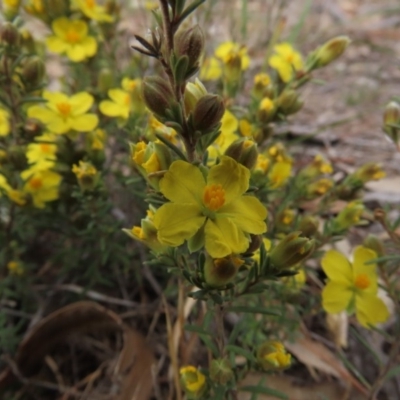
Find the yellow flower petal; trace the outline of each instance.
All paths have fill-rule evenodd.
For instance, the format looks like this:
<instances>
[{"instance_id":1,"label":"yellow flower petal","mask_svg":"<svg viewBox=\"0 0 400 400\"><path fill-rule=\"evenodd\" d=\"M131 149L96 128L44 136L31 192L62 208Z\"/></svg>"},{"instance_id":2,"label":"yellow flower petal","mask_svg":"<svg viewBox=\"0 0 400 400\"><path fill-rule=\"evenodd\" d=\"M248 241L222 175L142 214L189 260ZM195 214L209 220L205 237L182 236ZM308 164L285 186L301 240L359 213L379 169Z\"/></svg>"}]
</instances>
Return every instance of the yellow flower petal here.
<instances>
[{"instance_id":1,"label":"yellow flower petal","mask_svg":"<svg viewBox=\"0 0 400 400\"><path fill-rule=\"evenodd\" d=\"M65 38L65 35L68 30L70 23L69 19L66 17L62 17L55 19L52 23L52 29L56 36L63 39Z\"/></svg>"},{"instance_id":2,"label":"yellow flower petal","mask_svg":"<svg viewBox=\"0 0 400 400\"><path fill-rule=\"evenodd\" d=\"M86 52L84 47L80 44L75 44L77 45L72 45L68 47L66 51L67 53L68 58L75 62L79 62L84 60L86 57Z\"/></svg>"},{"instance_id":3,"label":"yellow flower petal","mask_svg":"<svg viewBox=\"0 0 400 400\"><path fill-rule=\"evenodd\" d=\"M351 264L344 255L339 252L335 250L329 250L324 256L321 261L322 267L324 271L330 280L338 284L344 285L351 286L353 282L353 277Z\"/></svg>"},{"instance_id":4,"label":"yellow flower petal","mask_svg":"<svg viewBox=\"0 0 400 400\"><path fill-rule=\"evenodd\" d=\"M28 108L28 117L37 119L45 124L49 123L54 117L54 112L41 106L37 105Z\"/></svg>"},{"instance_id":5,"label":"yellow flower petal","mask_svg":"<svg viewBox=\"0 0 400 400\"><path fill-rule=\"evenodd\" d=\"M87 132L93 130L97 127L98 123L98 119L97 115L93 114L85 114L76 117L70 120L70 124L71 128L77 131L82 132Z\"/></svg>"},{"instance_id":6,"label":"yellow flower petal","mask_svg":"<svg viewBox=\"0 0 400 400\"><path fill-rule=\"evenodd\" d=\"M121 106L114 102L107 100L105 100L100 103L99 108L102 113L107 116L112 117L117 117L119 116L124 118L128 118L129 114L129 109L125 108L122 108Z\"/></svg>"},{"instance_id":7,"label":"yellow flower petal","mask_svg":"<svg viewBox=\"0 0 400 400\"><path fill-rule=\"evenodd\" d=\"M72 110L72 115L75 116L83 114L87 112L91 107L94 101L94 100L93 96L88 93L84 92L80 92L70 97L69 102L71 104Z\"/></svg>"},{"instance_id":8,"label":"yellow flower petal","mask_svg":"<svg viewBox=\"0 0 400 400\"><path fill-rule=\"evenodd\" d=\"M331 281L325 286L322 292L322 304L325 311L333 314L338 313L344 310L348 307L354 293L346 286L341 283Z\"/></svg>"},{"instance_id":9,"label":"yellow flower petal","mask_svg":"<svg viewBox=\"0 0 400 400\"><path fill-rule=\"evenodd\" d=\"M51 51L55 53L62 53L66 51L68 47L68 44L57 36L51 36L47 38L46 37L46 42L47 48Z\"/></svg>"},{"instance_id":10,"label":"yellow flower petal","mask_svg":"<svg viewBox=\"0 0 400 400\"><path fill-rule=\"evenodd\" d=\"M201 212L201 208L193 204L181 204L167 203L160 207L156 212L154 216L153 222L158 231L158 240L163 244L171 246L179 246L187 239L191 238L201 227L206 219Z\"/></svg>"},{"instance_id":11,"label":"yellow flower petal","mask_svg":"<svg viewBox=\"0 0 400 400\"><path fill-rule=\"evenodd\" d=\"M266 230L266 225L264 221L267 215L266 209L256 197L250 196L243 196L233 200L231 203L224 206L219 210L219 214L230 219L237 227L245 232L255 234L263 234Z\"/></svg>"},{"instance_id":12,"label":"yellow flower petal","mask_svg":"<svg viewBox=\"0 0 400 400\"><path fill-rule=\"evenodd\" d=\"M354 251L353 272L355 277L361 274L367 275L370 280L376 282L377 280L376 263L370 264L365 264L368 262L378 257L373 250L360 246L358 246ZM376 283L375 285L376 288Z\"/></svg>"},{"instance_id":13,"label":"yellow flower petal","mask_svg":"<svg viewBox=\"0 0 400 400\"><path fill-rule=\"evenodd\" d=\"M215 221L207 220L205 227L205 248L212 258L222 258L233 253L237 253L238 254L246 251L249 245L249 240L243 232L233 222L226 218L218 216Z\"/></svg>"},{"instance_id":14,"label":"yellow flower petal","mask_svg":"<svg viewBox=\"0 0 400 400\"><path fill-rule=\"evenodd\" d=\"M375 325L379 323L385 322L389 317L389 312L386 306L382 300L375 295L363 293L362 295L356 297L356 316L361 325L368 328L368 325Z\"/></svg>"},{"instance_id":15,"label":"yellow flower petal","mask_svg":"<svg viewBox=\"0 0 400 400\"><path fill-rule=\"evenodd\" d=\"M205 186L205 180L199 168L187 162L178 159L177 161L173 162L161 181L160 182L160 189L164 196L171 201L178 203L197 203L200 207L202 204L203 191Z\"/></svg>"},{"instance_id":16,"label":"yellow flower petal","mask_svg":"<svg viewBox=\"0 0 400 400\"><path fill-rule=\"evenodd\" d=\"M229 157L223 155L220 164L212 167L208 175L207 184L220 184L225 191L225 204L227 204L234 199L240 196L247 191L249 185L250 171L245 167Z\"/></svg>"}]
</instances>

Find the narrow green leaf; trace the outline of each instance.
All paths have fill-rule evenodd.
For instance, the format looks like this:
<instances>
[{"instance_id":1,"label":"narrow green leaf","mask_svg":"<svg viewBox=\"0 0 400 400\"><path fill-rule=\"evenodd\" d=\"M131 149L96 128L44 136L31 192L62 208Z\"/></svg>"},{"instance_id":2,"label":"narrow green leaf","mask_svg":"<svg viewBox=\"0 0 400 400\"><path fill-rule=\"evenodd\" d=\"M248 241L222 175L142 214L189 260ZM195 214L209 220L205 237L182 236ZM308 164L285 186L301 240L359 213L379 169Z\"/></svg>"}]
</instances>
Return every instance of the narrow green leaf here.
<instances>
[{"instance_id":1,"label":"narrow green leaf","mask_svg":"<svg viewBox=\"0 0 400 400\"><path fill-rule=\"evenodd\" d=\"M260 394L264 394L276 397L277 398L285 400L289 400L289 397L285 394L281 392L267 387L255 386L245 386L239 388L240 391L244 391L252 393Z\"/></svg>"},{"instance_id":2,"label":"narrow green leaf","mask_svg":"<svg viewBox=\"0 0 400 400\"><path fill-rule=\"evenodd\" d=\"M179 26L182 22L183 21L202 4L207 0L196 0L185 9L179 17L179 18L176 23L177 26Z\"/></svg>"},{"instance_id":3,"label":"narrow green leaf","mask_svg":"<svg viewBox=\"0 0 400 400\"><path fill-rule=\"evenodd\" d=\"M20 102L19 104L30 103L43 103L47 102L47 100L41 97L31 96L27 96L29 97L24 97Z\"/></svg>"},{"instance_id":4,"label":"narrow green leaf","mask_svg":"<svg viewBox=\"0 0 400 400\"><path fill-rule=\"evenodd\" d=\"M187 159L183 152L177 147L167 139L163 136L157 133L154 135L162 142L178 155L182 160L187 161Z\"/></svg>"},{"instance_id":5,"label":"narrow green leaf","mask_svg":"<svg viewBox=\"0 0 400 400\"><path fill-rule=\"evenodd\" d=\"M385 375L384 380L385 381L392 379L392 378L400 376L400 365L398 365L389 370L387 374Z\"/></svg>"},{"instance_id":6,"label":"narrow green leaf","mask_svg":"<svg viewBox=\"0 0 400 400\"><path fill-rule=\"evenodd\" d=\"M206 331L203 327L198 326L194 325L190 325L186 324L185 326L184 324L184 330L197 333L199 334L211 336L211 332Z\"/></svg>"}]
</instances>

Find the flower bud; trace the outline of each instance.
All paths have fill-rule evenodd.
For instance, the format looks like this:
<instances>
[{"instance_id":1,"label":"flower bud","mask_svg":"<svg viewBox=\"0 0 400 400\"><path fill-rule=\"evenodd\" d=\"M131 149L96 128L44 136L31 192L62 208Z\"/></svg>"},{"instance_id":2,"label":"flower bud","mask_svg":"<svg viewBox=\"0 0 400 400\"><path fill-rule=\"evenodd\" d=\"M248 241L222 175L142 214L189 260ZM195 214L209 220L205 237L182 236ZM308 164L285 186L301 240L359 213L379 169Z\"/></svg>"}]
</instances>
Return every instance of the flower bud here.
<instances>
[{"instance_id":1,"label":"flower bud","mask_svg":"<svg viewBox=\"0 0 400 400\"><path fill-rule=\"evenodd\" d=\"M264 370L268 371L275 370L282 370L289 367L291 363L291 356L286 350L282 343L277 341L267 341L260 346L257 350L257 359L260 364Z\"/></svg>"},{"instance_id":2,"label":"flower bud","mask_svg":"<svg viewBox=\"0 0 400 400\"><path fill-rule=\"evenodd\" d=\"M367 163L362 166L354 172L351 176L351 178L353 178L362 182L363 184L369 181L374 180L378 180L383 178L387 175L386 174L382 169L382 168L379 164L373 163Z\"/></svg>"},{"instance_id":3,"label":"flower bud","mask_svg":"<svg viewBox=\"0 0 400 400\"><path fill-rule=\"evenodd\" d=\"M20 32L21 40L21 46L25 49L30 53L34 53L35 51L35 42L29 30L25 29L20 29L19 32Z\"/></svg>"},{"instance_id":4,"label":"flower bud","mask_svg":"<svg viewBox=\"0 0 400 400\"><path fill-rule=\"evenodd\" d=\"M76 175L79 185L83 191L89 191L94 189L98 181L99 175L97 169L89 162L79 161L79 165L74 164L72 168L72 172Z\"/></svg>"},{"instance_id":5,"label":"flower bud","mask_svg":"<svg viewBox=\"0 0 400 400\"><path fill-rule=\"evenodd\" d=\"M227 149L224 154L234 159L239 163L243 165L247 168L251 170L256 166L258 157L257 145L254 141L245 138L241 138L233 142Z\"/></svg>"},{"instance_id":6,"label":"flower bud","mask_svg":"<svg viewBox=\"0 0 400 400\"><path fill-rule=\"evenodd\" d=\"M206 260L204 266L204 278L206 283L212 287L218 288L226 286L229 283L234 279L237 273L239 268L244 262L239 257L233 256L229 256L222 258L217 259L213 259L207 255Z\"/></svg>"},{"instance_id":7,"label":"flower bud","mask_svg":"<svg viewBox=\"0 0 400 400\"><path fill-rule=\"evenodd\" d=\"M396 145L400 147L400 106L396 101L392 101L385 107L384 118L384 130L387 135Z\"/></svg>"},{"instance_id":8,"label":"flower bud","mask_svg":"<svg viewBox=\"0 0 400 400\"><path fill-rule=\"evenodd\" d=\"M206 388L206 379L205 375L200 372L196 367L190 365L180 368L180 380L183 387L186 392L193 398L200 398L204 392Z\"/></svg>"},{"instance_id":9,"label":"flower bud","mask_svg":"<svg viewBox=\"0 0 400 400\"><path fill-rule=\"evenodd\" d=\"M299 225L297 227L298 231L301 231L302 236L309 237L311 237L315 235L318 231L318 226L319 226L317 218L313 216L309 215L303 217L300 221Z\"/></svg>"},{"instance_id":10,"label":"flower bud","mask_svg":"<svg viewBox=\"0 0 400 400\"><path fill-rule=\"evenodd\" d=\"M281 93L281 94L276 101L276 104L280 111L287 115L293 114L300 110L303 106L303 102L300 100L297 92L289 89Z\"/></svg>"},{"instance_id":11,"label":"flower bud","mask_svg":"<svg viewBox=\"0 0 400 400\"><path fill-rule=\"evenodd\" d=\"M303 261L313 253L315 245L314 240L301 236L301 232L297 231L287 235L274 247L270 253L270 259L275 268L280 269L287 269Z\"/></svg>"},{"instance_id":12,"label":"flower bud","mask_svg":"<svg viewBox=\"0 0 400 400\"><path fill-rule=\"evenodd\" d=\"M220 122L223 115L225 111L225 107L223 101L221 97L216 95L205 95L198 101L193 112L193 125L195 130L203 133L207 133L213 130Z\"/></svg>"},{"instance_id":13,"label":"flower bud","mask_svg":"<svg viewBox=\"0 0 400 400\"><path fill-rule=\"evenodd\" d=\"M276 110L276 108L273 100L272 100L268 97L266 97L261 100L258 111L258 117L260 121L264 123L269 122L270 122L275 114Z\"/></svg>"},{"instance_id":14,"label":"flower bud","mask_svg":"<svg viewBox=\"0 0 400 400\"><path fill-rule=\"evenodd\" d=\"M268 74L264 73L258 73L254 78L254 84L253 88L252 93L256 98L269 97L273 97L269 95L274 94L268 89L272 89L271 80L270 76Z\"/></svg>"},{"instance_id":15,"label":"flower bud","mask_svg":"<svg viewBox=\"0 0 400 400\"><path fill-rule=\"evenodd\" d=\"M334 233L341 232L355 225L359 224L363 212L365 208L362 202L357 200L349 203L346 206L335 218L332 223L332 228Z\"/></svg>"},{"instance_id":16,"label":"flower bud","mask_svg":"<svg viewBox=\"0 0 400 400\"><path fill-rule=\"evenodd\" d=\"M199 25L197 25L187 30L182 30L177 33L175 40L175 50L178 57L183 56L187 56L189 60L188 65L188 71L194 68L198 68L199 60L202 54L204 46L204 36L201 29Z\"/></svg>"},{"instance_id":17,"label":"flower bud","mask_svg":"<svg viewBox=\"0 0 400 400\"><path fill-rule=\"evenodd\" d=\"M8 46L18 46L21 38L17 28L11 23L9 22L5 22L1 28L0 35L0 43L4 44Z\"/></svg>"},{"instance_id":18,"label":"flower bud","mask_svg":"<svg viewBox=\"0 0 400 400\"><path fill-rule=\"evenodd\" d=\"M215 359L211 361L210 370L210 377L212 381L220 385L225 385L234 378L234 374L230 364L229 360L225 359Z\"/></svg>"},{"instance_id":19,"label":"flower bud","mask_svg":"<svg viewBox=\"0 0 400 400\"><path fill-rule=\"evenodd\" d=\"M306 190L306 195L308 199L313 199L324 195L325 194L333 187L334 183L332 179L324 178L322 178L318 180L307 185Z\"/></svg>"},{"instance_id":20,"label":"flower bud","mask_svg":"<svg viewBox=\"0 0 400 400\"><path fill-rule=\"evenodd\" d=\"M157 116L163 118L167 118L166 111L175 102L175 98L171 87L168 81L158 76L151 76L143 79L141 87L142 89L142 96L145 103L148 108Z\"/></svg>"},{"instance_id":21,"label":"flower bud","mask_svg":"<svg viewBox=\"0 0 400 400\"><path fill-rule=\"evenodd\" d=\"M114 74L110 68L101 68L99 72L98 78L98 82L97 86L99 91L102 93L107 93L109 89L111 89L114 85Z\"/></svg>"},{"instance_id":22,"label":"flower bud","mask_svg":"<svg viewBox=\"0 0 400 400\"><path fill-rule=\"evenodd\" d=\"M363 244L363 246L368 248L372 250L376 253L378 257L381 257L385 255L385 250L382 242L376 235L370 234L364 239Z\"/></svg>"},{"instance_id":23,"label":"flower bud","mask_svg":"<svg viewBox=\"0 0 400 400\"><path fill-rule=\"evenodd\" d=\"M189 115L194 109L198 101L204 96L208 94L207 90L199 79L196 78L195 83L189 82L186 86L184 96L184 102L186 115Z\"/></svg>"},{"instance_id":24,"label":"flower bud","mask_svg":"<svg viewBox=\"0 0 400 400\"><path fill-rule=\"evenodd\" d=\"M316 51L315 56L315 68L323 67L327 65L341 56L349 44L351 40L346 36L339 36L330 40L323 45Z\"/></svg>"},{"instance_id":25,"label":"flower bud","mask_svg":"<svg viewBox=\"0 0 400 400\"><path fill-rule=\"evenodd\" d=\"M260 235L250 234L250 243L248 248L244 254L244 256L250 255L255 252L261 247L261 243L263 242L263 238L262 235Z\"/></svg>"},{"instance_id":26,"label":"flower bud","mask_svg":"<svg viewBox=\"0 0 400 400\"><path fill-rule=\"evenodd\" d=\"M276 225L277 229L281 232L287 232L291 227L293 223L296 216L296 214L295 210L287 208L284 209L277 213L276 218Z\"/></svg>"},{"instance_id":27,"label":"flower bud","mask_svg":"<svg viewBox=\"0 0 400 400\"><path fill-rule=\"evenodd\" d=\"M13 260L8 262L7 267L8 270L10 275L20 276L24 274L24 269L21 262Z\"/></svg>"},{"instance_id":28,"label":"flower bud","mask_svg":"<svg viewBox=\"0 0 400 400\"><path fill-rule=\"evenodd\" d=\"M33 56L28 59L24 64L22 70L22 78L25 84L28 89L34 89L42 83L43 78L45 74L45 66L42 60L38 56Z\"/></svg>"}]
</instances>

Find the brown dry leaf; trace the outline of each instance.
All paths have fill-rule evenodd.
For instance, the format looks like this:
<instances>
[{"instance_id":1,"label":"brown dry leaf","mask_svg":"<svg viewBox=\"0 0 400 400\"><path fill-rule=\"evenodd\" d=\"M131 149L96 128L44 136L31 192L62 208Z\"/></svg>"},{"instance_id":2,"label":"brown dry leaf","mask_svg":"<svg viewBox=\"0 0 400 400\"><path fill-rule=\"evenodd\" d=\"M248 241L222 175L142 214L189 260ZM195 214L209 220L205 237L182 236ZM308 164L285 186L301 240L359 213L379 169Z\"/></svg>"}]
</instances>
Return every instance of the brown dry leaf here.
<instances>
[{"instance_id":1,"label":"brown dry leaf","mask_svg":"<svg viewBox=\"0 0 400 400\"><path fill-rule=\"evenodd\" d=\"M126 326L124 333L124 346L121 352L115 372L117 379L121 381L120 388L120 394L116 400L146 400L150 398L152 391L152 367L155 361L152 351L142 335Z\"/></svg>"},{"instance_id":2,"label":"brown dry leaf","mask_svg":"<svg viewBox=\"0 0 400 400\"><path fill-rule=\"evenodd\" d=\"M349 373L340 360L326 347L323 344L303 336L295 342L286 342L285 345L290 352L301 362L308 367L314 368L329 375L331 375L342 380L349 385L353 386L362 393L367 393L363 385Z\"/></svg>"},{"instance_id":3,"label":"brown dry leaf","mask_svg":"<svg viewBox=\"0 0 400 400\"><path fill-rule=\"evenodd\" d=\"M329 314L329 312L326 316L326 324L329 331L336 346L346 348L348 345L348 330L349 324L348 320L349 318L346 312L342 312L337 314Z\"/></svg>"},{"instance_id":4,"label":"brown dry leaf","mask_svg":"<svg viewBox=\"0 0 400 400\"><path fill-rule=\"evenodd\" d=\"M152 379L151 368L154 360L152 352L145 342L143 336L124 325L122 320L117 314L98 304L90 301L81 301L66 306L50 314L33 327L26 335L19 347L15 359L15 363L19 372L24 378L31 377L39 371L47 354L56 346L65 341L70 335L85 334L93 332L124 332L124 346L120 354L117 367L115 371L115 377L120 383L120 396L117 400L146 400L150 398L152 387ZM0 391L17 378L9 367L0 376Z\"/></svg>"},{"instance_id":5,"label":"brown dry leaf","mask_svg":"<svg viewBox=\"0 0 400 400\"><path fill-rule=\"evenodd\" d=\"M385 178L375 181L368 182L366 185L366 188L372 191L377 192L383 192L390 193L397 196L400 196L400 176L396 176L398 177L389 177Z\"/></svg>"},{"instance_id":6,"label":"brown dry leaf","mask_svg":"<svg viewBox=\"0 0 400 400\"><path fill-rule=\"evenodd\" d=\"M250 373L241 384L244 386L254 386L258 385L261 379L265 378L265 386L271 389L278 391L287 395L288 400L320 400L324 398L332 400L342 400L346 398L353 400L366 400L365 396L355 392L347 393L345 389L335 382L313 383L299 385L298 380L296 385L296 380L289 376L283 375L266 376L258 373ZM238 400L250 400L251 396L251 393L245 392L240 392L239 395ZM257 400L276 400L277 397L261 394L257 396Z\"/></svg>"}]
</instances>

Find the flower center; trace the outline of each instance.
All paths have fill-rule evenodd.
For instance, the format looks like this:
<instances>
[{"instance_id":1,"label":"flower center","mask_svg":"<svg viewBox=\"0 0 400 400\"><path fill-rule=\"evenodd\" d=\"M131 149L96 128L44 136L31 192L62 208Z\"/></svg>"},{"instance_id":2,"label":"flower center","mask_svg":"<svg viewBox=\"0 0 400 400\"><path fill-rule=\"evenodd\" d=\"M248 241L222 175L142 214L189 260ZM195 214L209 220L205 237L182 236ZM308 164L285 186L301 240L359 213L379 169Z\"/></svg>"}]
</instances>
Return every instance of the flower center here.
<instances>
[{"instance_id":1,"label":"flower center","mask_svg":"<svg viewBox=\"0 0 400 400\"><path fill-rule=\"evenodd\" d=\"M93 9L94 8L96 4L95 0L86 0L85 2L87 7L91 9Z\"/></svg>"},{"instance_id":2,"label":"flower center","mask_svg":"<svg viewBox=\"0 0 400 400\"><path fill-rule=\"evenodd\" d=\"M129 107L131 103L131 98L130 94L126 94L124 101L124 104Z\"/></svg>"},{"instance_id":3,"label":"flower center","mask_svg":"<svg viewBox=\"0 0 400 400\"><path fill-rule=\"evenodd\" d=\"M48 144L40 144L40 148L43 153L50 153L51 151L51 146Z\"/></svg>"},{"instance_id":4,"label":"flower center","mask_svg":"<svg viewBox=\"0 0 400 400\"><path fill-rule=\"evenodd\" d=\"M62 103L57 103L57 105L56 105L58 110L63 117L68 117L71 111L71 106L69 103L65 102L60 102Z\"/></svg>"},{"instance_id":5,"label":"flower center","mask_svg":"<svg viewBox=\"0 0 400 400\"><path fill-rule=\"evenodd\" d=\"M354 283L357 288L361 289L365 289L369 287L371 282L370 283L370 278L365 274L360 274L356 276L355 281Z\"/></svg>"},{"instance_id":6,"label":"flower center","mask_svg":"<svg viewBox=\"0 0 400 400\"><path fill-rule=\"evenodd\" d=\"M213 184L211 185L207 185L204 190L203 197L203 201L205 205L209 210L214 211L218 210L219 209L224 205L225 201L225 190L223 189L221 184Z\"/></svg>"},{"instance_id":7,"label":"flower center","mask_svg":"<svg viewBox=\"0 0 400 400\"><path fill-rule=\"evenodd\" d=\"M35 190L37 190L41 188L43 184L42 179L38 178L32 178L29 182L30 187Z\"/></svg>"},{"instance_id":8,"label":"flower center","mask_svg":"<svg viewBox=\"0 0 400 400\"><path fill-rule=\"evenodd\" d=\"M75 31L76 30L70 29L69 29L66 34L66 41L69 43L74 44L80 41L81 39L80 34Z\"/></svg>"}]
</instances>

